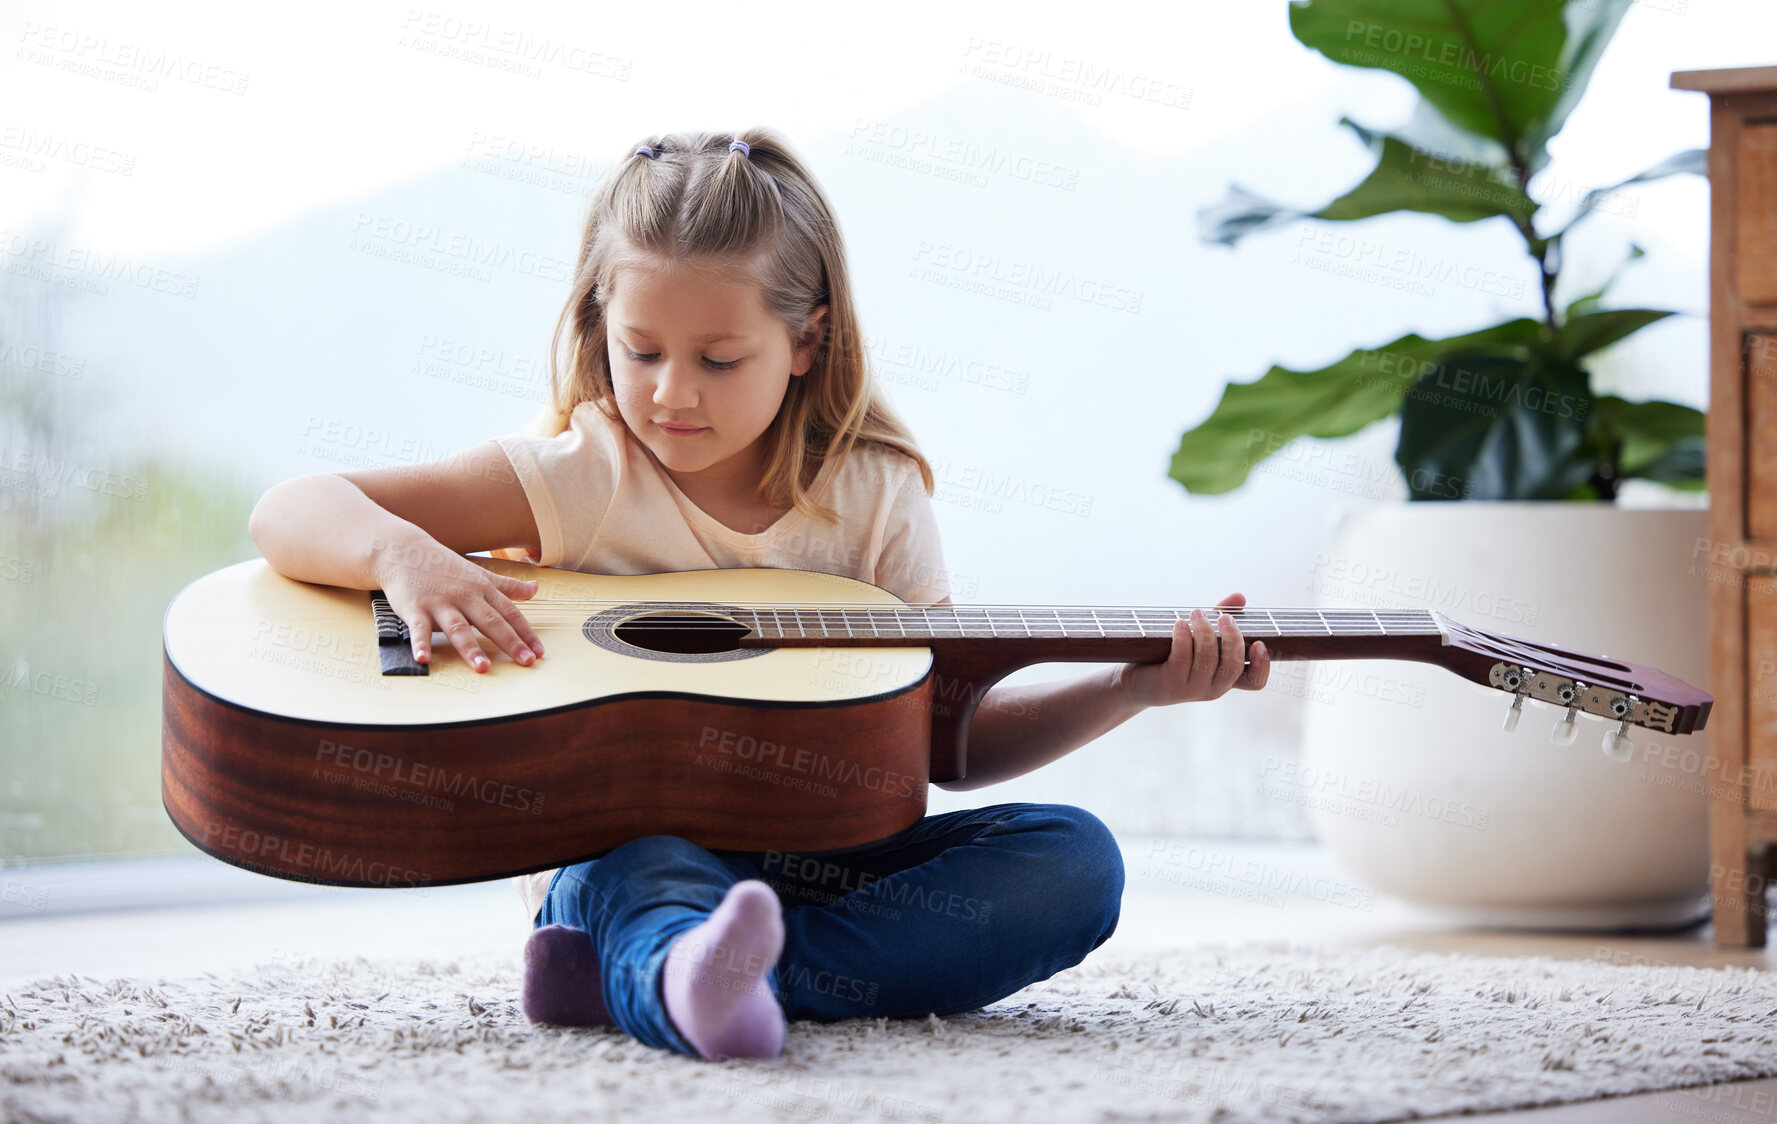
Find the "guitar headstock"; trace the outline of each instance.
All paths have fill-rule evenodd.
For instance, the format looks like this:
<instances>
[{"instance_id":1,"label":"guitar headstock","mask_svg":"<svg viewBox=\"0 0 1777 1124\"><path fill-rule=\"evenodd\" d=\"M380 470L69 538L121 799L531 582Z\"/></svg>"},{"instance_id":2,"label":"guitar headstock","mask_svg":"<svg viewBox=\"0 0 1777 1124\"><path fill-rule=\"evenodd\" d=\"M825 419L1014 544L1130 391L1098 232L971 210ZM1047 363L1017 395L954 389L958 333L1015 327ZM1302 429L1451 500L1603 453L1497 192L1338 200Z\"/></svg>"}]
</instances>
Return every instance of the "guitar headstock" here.
<instances>
[{"instance_id":1,"label":"guitar headstock","mask_svg":"<svg viewBox=\"0 0 1777 1124\"><path fill-rule=\"evenodd\" d=\"M1438 622L1448 640L1443 665L1460 675L1514 696L1503 728L1514 729L1526 698L1563 708L1567 713L1551 734L1557 744L1571 744L1576 734L1575 717L1586 712L1619 724L1605 736L1604 752L1616 759L1627 760L1634 746L1627 736L1628 726L1638 726L1671 734L1687 734L1703 729L1713 701L1711 696L1677 678L1655 669L1584 654L1460 625L1439 616Z\"/></svg>"}]
</instances>

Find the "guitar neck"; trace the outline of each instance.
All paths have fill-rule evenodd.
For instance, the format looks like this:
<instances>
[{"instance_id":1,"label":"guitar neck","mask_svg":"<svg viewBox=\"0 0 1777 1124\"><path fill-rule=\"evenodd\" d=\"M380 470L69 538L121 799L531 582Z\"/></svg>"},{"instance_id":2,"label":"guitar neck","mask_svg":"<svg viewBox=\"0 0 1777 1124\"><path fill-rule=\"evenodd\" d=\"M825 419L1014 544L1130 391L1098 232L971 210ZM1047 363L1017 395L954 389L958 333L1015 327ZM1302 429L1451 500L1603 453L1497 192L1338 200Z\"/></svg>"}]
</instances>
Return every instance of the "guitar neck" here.
<instances>
[{"instance_id":1,"label":"guitar neck","mask_svg":"<svg viewBox=\"0 0 1777 1124\"><path fill-rule=\"evenodd\" d=\"M729 610L728 615L751 630L742 647L896 647L981 648L1029 663L1163 660L1168 655L1176 621L1190 618L1191 608L1064 606L949 606L941 608L829 609L811 607ZM1445 629L1430 610L1206 609L1211 620L1224 611L1234 618L1246 642L1263 641L1272 659L1422 658L1445 645Z\"/></svg>"}]
</instances>

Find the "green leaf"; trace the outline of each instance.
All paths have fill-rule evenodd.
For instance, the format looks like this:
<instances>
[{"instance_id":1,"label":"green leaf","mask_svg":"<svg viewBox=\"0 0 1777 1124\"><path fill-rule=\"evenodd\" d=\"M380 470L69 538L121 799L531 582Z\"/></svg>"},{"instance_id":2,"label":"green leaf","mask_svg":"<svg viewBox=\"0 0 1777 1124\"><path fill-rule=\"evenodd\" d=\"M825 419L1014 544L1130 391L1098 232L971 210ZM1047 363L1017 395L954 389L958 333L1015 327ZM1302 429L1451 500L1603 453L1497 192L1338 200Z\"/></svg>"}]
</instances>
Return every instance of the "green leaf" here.
<instances>
[{"instance_id":1,"label":"green leaf","mask_svg":"<svg viewBox=\"0 0 1777 1124\"><path fill-rule=\"evenodd\" d=\"M1599 59L1634 0L1585 0L1561 3L1562 16L1566 32L1556 67L1560 77L1560 92L1551 110L1527 132L1525 148L1528 152L1545 153L1548 141L1558 134L1570 113L1582 97Z\"/></svg>"},{"instance_id":2,"label":"green leaf","mask_svg":"<svg viewBox=\"0 0 1777 1124\"><path fill-rule=\"evenodd\" d=\"M1374 349L1361 349L1322 369L1301 372L1274 365L1255 382L1228 384L1217 407L1205 421L1182 436L1168 474L1195 494L1223 494L1241 485L1253 467L1300 436L1327 438L1346 436L1395 412L1407 390L1423 377L1434 377L1453 353L1520 354L1539 338L1540 326L1536 320L1522 318L1460 336L1431 341L1412 333Z\"/></svg>"},{"instance_id":3,"label":"green leaf","mask_svg":"<svg viewBox=\"0 0 1777 1124\"><path fill-rule=\"evenodd\" d=\"M1598 310L1603 298L1615 283L1624 268L1629 264L1645 256L1645 252L1638 244L1632 243L1625 258L1598 289L1575 300L1567 305L1564 314L1563 321L1568 322Z\"/></svg>"},{"instance_id":4,"label":"green leaf","mask_svg":"<svg viewBox=\"0 0 1777 1124\"><path fill-rule=\"evenodd\" d=\"M1553 238L1559 239L1581 221L1597 211L1599 203L1621 188L1637 183L1651 182L1681 174L1706 175L1707 149L1692 149L1681 151L1618 183L1588 191L1578 204L1578 211Z\"/></svg>"},{"instance_id":5,"label":"green leaf","mask_svg":"<svg viewBox=\"0 0 1777 1124\"><path fill-rule=\"evenodd\" d=\"M1549 363L1533 352L1527 355L1456 354L1447 358L1439 371L1426 374L1410 389L1401 405L1401 432L1395 455L1414 500L1485 499L1558 499L1591 476L1593 460L1581 454L1588 409L1585 373L1569 365Z\"/></svg>"},{"instance_id":6,"label":"green leaf","mask_svg":"<svg viewBox=\"0 0 1777 1124\"><path fill-rule=\"evenodd\" d=\"M1705 481L1704 466L1705 415L1699 410L1667 401L1630 402L1615 396L1601 396L1596 400L1593 427L1597 438L1606 448L1617 448L1617 472L1621 478L1643 478L1683 488L1700 488Z\"/></svg>"},{"instance_id":7,"label":"green leaf","mask_svg":"<svg viewBox=\"0 0 1777 1124\"><path fill-rule=\"evenodd\" d=\"M1236 184L1230 184L1227 196L1220 202L1200 208L1197 214L1200 241L1233 246L1240 238L1257 231L1288 223L1307 216L1309 212L1283 206L1262 198Z\"/></svg>"},{"instance_id":8,"label":"green leaf","mask_svg":"<svg viewBox=\"0 0 1777 1124\"><path fill-rule=\"evenodd\" d=\"M1475 134L1497 140L1533 173L1547 161L1546 145L1582 93L1599 56L1630 0L1603 0L1583 7L1546 0L1294 0L1290 10L1291 30L1302 43L1343 64L1388 70L1404 77L1453 124Z\"/></svg>"},{"instance_id":9,"label":"green leaf","mask_svg":"<svg viewBox=\"0 0 1777 1124\"><path fill-rule=\"evenodd\" d=\"M1269 201L1233 183L1223 201L1199 209L1197 216L1201 240L1231 246L1250 233L1306 218L1348 222L1401 210L1436 214L1460 223L1493 217L1528 218L1538 207L1518 186L1510 167L1433 154L1390 133L1369 129L1348 118L1341 118L1378 157L1377 164L1363 181L1318 211L1306 211Z\"/></svg>"},{"instance_id":10,"label":"green leaf","mask_svg":"<svg viewBox=\"0 0 1777 1124\"><path fill-rule=\"evenodd\" d=\"M1519 188L1510 167L1449 160L1417 148L1392 135L1365 128L1347 117L1340 121L1354 130L1379 156L1378 164L1364 181L1311 217L1333 220L1356 220L1401 209L1437 214L1459 223L1497 216L1528 218L1538 206Z\"/></svg>"},{"instance_id":11,"label":"green leaf","mask_svg":"<svg viewBox=\"0 0 1777 1124\"><path fill-rule=\"evenodd\" d=\"M1558 359L1570 362L1610 345L1650 324L1675 314L1671 311L1643 309L1614 309L1591 312L1569 318L1557 330L1551 345L1552 352Z\"/></svg>"}]
</instances>

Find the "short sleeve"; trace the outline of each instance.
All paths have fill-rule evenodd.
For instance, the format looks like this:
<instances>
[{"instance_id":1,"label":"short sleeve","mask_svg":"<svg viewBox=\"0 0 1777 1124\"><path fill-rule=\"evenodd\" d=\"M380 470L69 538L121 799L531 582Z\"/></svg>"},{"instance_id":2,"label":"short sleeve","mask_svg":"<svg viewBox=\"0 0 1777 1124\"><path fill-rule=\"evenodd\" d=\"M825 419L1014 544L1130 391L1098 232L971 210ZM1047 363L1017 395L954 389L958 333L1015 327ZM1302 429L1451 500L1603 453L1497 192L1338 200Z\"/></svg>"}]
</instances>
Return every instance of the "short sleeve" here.
<instances>
[{"instance_id":1,"label":"short sleeve","mask_svg":"<svg viewBox=\"0 0 1777 1124\"><path fill-rule=\"evenodd\" d=\"M923 607L937 604L949 595L949 578L945 569L939 533L930 497L926 494L917 464L908 461L887 512L873 583L895 594L910 605Z\"/></svg>"},{"instance_id":2,"label":"short sleeve","mask_svg":"<svg viewBox=\"0 0 1777 1124\"><path fill-rule=\"evenodd\" d=\"M531 561L543 566L577 569L585 562L604 516L614 499L619 470L609 422L590 401L577 406L569 418L569 428L552 438L523 432L493 438L506 453L530 503L539 534L540 555Z\"/></svg>"}]
</instances>

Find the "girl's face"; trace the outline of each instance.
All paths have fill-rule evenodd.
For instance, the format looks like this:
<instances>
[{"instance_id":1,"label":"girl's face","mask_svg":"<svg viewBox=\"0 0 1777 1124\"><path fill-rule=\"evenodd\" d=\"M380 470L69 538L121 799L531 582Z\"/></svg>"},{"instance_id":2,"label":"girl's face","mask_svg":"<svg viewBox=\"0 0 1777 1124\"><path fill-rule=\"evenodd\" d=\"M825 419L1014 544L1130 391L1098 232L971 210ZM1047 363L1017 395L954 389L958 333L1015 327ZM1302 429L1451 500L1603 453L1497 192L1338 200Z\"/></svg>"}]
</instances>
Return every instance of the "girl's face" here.
<instances>
[{"instance_id":1,"label":"girl's face","mask_svg":"<svg viewBox=\"0 0 1777 1124\"><path fill-rule=\"evenodd\" d=\"M778 413L791 378L804 375L813 363L814 347L795 348L781 321L765 309L757 284L724 281L692 269L624 269L605 306L609 358L618 409L629 429L653 454L677 484L730 498L750 498L764 472L763 434ZM824 305L808 321L811 330L827 312Z\"/></svg>"}]
</instances>

